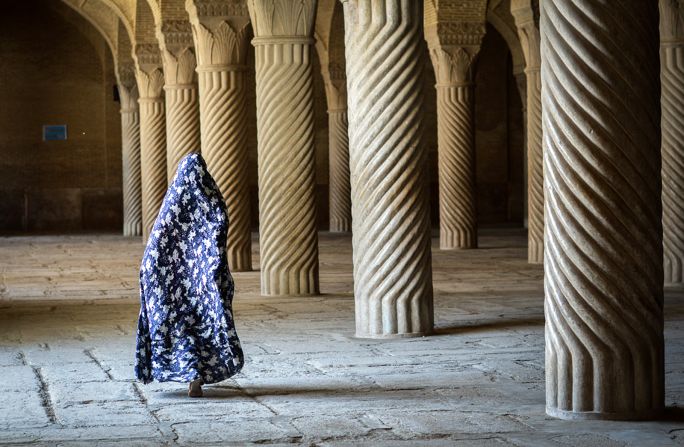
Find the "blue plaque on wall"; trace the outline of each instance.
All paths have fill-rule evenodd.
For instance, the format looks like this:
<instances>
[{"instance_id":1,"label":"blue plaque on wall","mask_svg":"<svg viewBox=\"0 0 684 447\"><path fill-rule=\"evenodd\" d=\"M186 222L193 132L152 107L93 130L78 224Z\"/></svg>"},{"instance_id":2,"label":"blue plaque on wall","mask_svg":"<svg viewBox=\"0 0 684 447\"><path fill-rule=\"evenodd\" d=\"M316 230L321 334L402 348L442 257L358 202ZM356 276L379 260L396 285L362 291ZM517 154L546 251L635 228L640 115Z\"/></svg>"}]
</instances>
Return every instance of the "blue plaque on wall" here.
<instances>
[{"instance_id":1,"label":"blue plaque on wall","mask_svg":"<svg viewBox=\"0 0 684 447\"><path fill-rule=\"evenodd\" d=\"M43 125L43 141L52 141L67 140L67 125Z\"/></svg>"}]
</instances>

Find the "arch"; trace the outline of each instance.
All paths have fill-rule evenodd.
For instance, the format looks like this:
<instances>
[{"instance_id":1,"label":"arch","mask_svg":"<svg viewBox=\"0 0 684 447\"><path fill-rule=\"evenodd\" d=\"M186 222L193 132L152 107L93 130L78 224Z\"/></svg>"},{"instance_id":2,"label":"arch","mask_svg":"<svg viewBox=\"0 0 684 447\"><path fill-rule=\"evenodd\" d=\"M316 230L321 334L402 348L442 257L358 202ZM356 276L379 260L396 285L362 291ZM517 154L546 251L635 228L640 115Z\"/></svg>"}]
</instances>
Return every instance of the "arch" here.
<instances>
[{"instance_id":1,"label":"arch","mask_svg":"<svg viewBox=\"0 0 684 447\"><path fill-rule=\"evenodd\" d=\"M511 53L513 64L514 74L522 73L524 71L525 61L523 52L513 17L510 12L510 0L491 0L488 6L487 13L487 22L491 24L503 38L506 42Z\"/></svg>"},{"instance_id":2,"label":"arch","mask_svg":"<svg viewBox=\"0 0 684 447\"><path fill-rule=\"evenodd\" d=\"M162 11L161 0L146 0L148 6L153 16L154 22L157 26L160 26L162 19ZM138 0L138 4L144 1L142 0Z\"/></svg>"},{"instance_id":3,"label":"arch","mask_svg":"<svg viewBox=\"0 0 684 447\"><path fill-rule=\"evenodd\" d=\"M315 45L319 59L322 67L327 66L329 62L329 57L328 53L333 14L337 0L319 0L318 5L314 29Z\"/></svg>"},{"instance_id":4,"label":"arch","mask_svg":"<svg viewBox=\"0 0 684 447\"><path fill-rule=\"evenodd\" d=\"M114 63L116 74L119 70L118 49L118 43L119 19L114 12L99 0L92 0L84 4L78 0L63 0L61 1L74 11L96 29L106 42L111 52Z\"/></svg>"},{"instance_id":5,"label":"arch","mask_svg":"<svg viewBox=\"0 0 684 447\"><path fill-rule=\"evenodd\" d=\"M135 28L136 6L136 0L99 0L117 15L123 24L131 43L135 42Z\"/></svg>"}]
</instances>

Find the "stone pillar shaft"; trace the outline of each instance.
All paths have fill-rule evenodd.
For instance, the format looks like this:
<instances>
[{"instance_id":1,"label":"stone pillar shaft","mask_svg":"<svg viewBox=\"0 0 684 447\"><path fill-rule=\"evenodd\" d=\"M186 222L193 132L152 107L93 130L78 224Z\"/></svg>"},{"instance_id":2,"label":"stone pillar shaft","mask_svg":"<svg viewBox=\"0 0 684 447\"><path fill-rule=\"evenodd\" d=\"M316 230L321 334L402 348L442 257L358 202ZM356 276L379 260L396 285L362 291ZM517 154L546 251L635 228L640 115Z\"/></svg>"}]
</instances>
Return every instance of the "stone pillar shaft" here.
<instances>
[{"instance_id":1,"label":"stone pillar shaft","mask_svg":"<svg viewBox=\"0 0 684 447\"><path fill-rule=\"evenodd\" d=\"M348 119L346 107L342 109L328 109L329 135L329 182L330 232L351 232L351 193L349 163Z\"/></svg>"},{"instance_id":2,"label":"stone pillar shaft","mask_svg":"<svg viewBox=\"0 0 684 447\"><path fill-rule=\"evenodd\" d=\"M147 241L162 203L167 186L166 161L165 113L163 100L159 98L140 98L140 123L142 190L143 232L143 240Z\"/></svg>"},{"instance_id":3,"label":"stone pillar shaft","mask_svg":"<svg viewBox=\"0 0 684 447\"><path fill-rule=\"evenodd\" d=\"M526 69L527 85L527 115L526 119L527 137L527 183L528 187L527 202L528 209L527 213L528 221L528 262L535 264L543 263L544 257L544 171L542 143L542 115L541 92L541 80L539 68Z\"/></svg>"},{"instance_id":4,"label":"stone pillar shaft","mask_svg":"<svg viewBox=\"0 0 684 447\"><path fill-rule=\"evenodd\" d=\"M262 295L310 295L319 293L318 240L315 195L315 164L311 52L313 28L316 6L316 0L249 0L248 5L255 33L257 104L261 283Z\"/></svg>"},{"instance_id":5,"label":"stone pillar shaft","mask_svg":"<svg viewBox=\"0 0 684 447\"><path fill-rule=\"evenodd\" d=\"M142 207L141 174L140 131L140 120L138 106L138 95L136 86L129 88L119 85L121 106L122 146L123 219L124 225L123 232L124 236L142 236Z\"/></svg>"},{"instance_id":6,"label":"stone pillar shaft","mask_svg":"<svg viewBox=\"0 0 684 447\"><path fill-rule=\"evenodd\" d=\"M227 243L227 256L231 271L252 271L251 242L251 222L248 163L247 125L249 117L246 111L246 97L248 86L246 80L246 62L249 30L249 16L245 2L221 3L217 9L215 3L197 0L185 4L189 14L196 51L198 82L200 98L200 114L202 154L206 161L209 171L215 179L225 201L230 222Z\"/></svg>"},{"instance_id":7,"label":"stone pillar shaft","mask_svg":"<svg viewBox=\"0 0 684 447\"><path fill-rule=\"evenodd\" d=\"M660 0L661 16L661 83L662 93L661 97L662 117L662 174L664 270L664 282L669 283L684 283L684 17L684 5L680 2Z\"/></svg>"},{"instance_id":8,"label":"stone pillar shaft","mask_svg":"<svg viewBox=\"0 0 684 447\"><path fill-rule=\"evenodd\" d=\"M164 88L166 100L167 159L167 177L170 184L176 172L178 164L183 157L191 153L200 152L199 98L196 84L181 84L171 85L167 84Z\"/></svg>"},{"instance_id":9,"label":"stone pillar shaft","mask_svg":"<svg viewBox=\"0 0 684 447\"><path fill-rule=\"evenodd\" d=\"M525 118L527 166L526 175L527 198L526 225L528 229L528 262L536 264L542 264L544 257L544 182L542 140L542 120L540 67L541 63L539 24L539 0L511 0L511 10L517 29L525 59L526 90L526 114Z\"/></svg>"},{"instance_id":10,"label":"stone pillar shaft","mask_svg":"<svg viewBox=\"0 0 684 447\"><path fill-rule=\"evenodd\" d=\"M247 127L245 74L242 67L238 69L199 67L200 106L201 116L202 152L206 160L208 168L214 177L226 202L230 221L227 248L228 260L232 271L248 271L252 270L251 257L250 205L248 177Z\"/></svg>"},{"instance_id":11,"label":"stone pillar shaft","mask_svg":"<svg viewBox=\"0 0 684 447\"><path fill-rule=\"evenodd\" d=\"M466 83L459 85L437 85L438 141L439 191L440 221L440 249L477 248L477 235L475 181L475 165L473 119L473 88L471 84Z\"/></svg>"},{"instance_id":12,"label":"stone pillar shaft","mask_svg":"<svg viewBox=\"0 0 684 447\"><path fill-rule=\"evenodd\" d=\"M571 419L638 419L655 417L663 410L664 393L662 251L660 191L660 129L658 59L658 11L655 2L629 2L629 7L616 7L608 2L547 0L541 2L541 49L546 227L545 238L546 393L547 413L556 417Z\"/></svg>"},{"instance_id":13,"label":"stone pillar shaft","mask_svg":"<svg viewBox=\"0 0 684 447\"><path fill-rule=\"evenodd\" d=\"M201 149L200 120L198 86L196 72L197 62L193 45L193 37L191 24L186 15L171 7L171 3L175 3L178 8L185 2L177 0L163 5L161 19L157 19L156 31L165 78L166 121L167 143L167 177L170 184L175 174L180 160L190 153L198 153Z\"/></svg>"},{"instance_id":14,"label":"stone pillar shaft","mask_svg":"<svg viewBox=\"0 0 684 447\"><path fill-rule=\"evenodd\" d=\"M162 95L162 90L164 83L163 72L159 69L151 69L147 70L137 69L136 74L139 94L140 134L142 206L143 222L143 242L147 241L161 206L167 186L166 161L166 126L164 101Z\"/></svg>"},{"instance_id":15,"label":"stone pillar shaft","mask_svg":"<svg viewBox=\"0 0 684 447\"><path fill-rule=\"evenodd\" d=\"M426 185L426 154L422 144L423 92L423 64L421 47L423 2L412 0L379 0L370 7L369 1L347 0L344 4L346 53L348 88L349 138L352 201L355 296L356 306L356 334L360 337L412 336L430 333L433 328L433 315L430 231Z\"/></svg>"}]
</instances>

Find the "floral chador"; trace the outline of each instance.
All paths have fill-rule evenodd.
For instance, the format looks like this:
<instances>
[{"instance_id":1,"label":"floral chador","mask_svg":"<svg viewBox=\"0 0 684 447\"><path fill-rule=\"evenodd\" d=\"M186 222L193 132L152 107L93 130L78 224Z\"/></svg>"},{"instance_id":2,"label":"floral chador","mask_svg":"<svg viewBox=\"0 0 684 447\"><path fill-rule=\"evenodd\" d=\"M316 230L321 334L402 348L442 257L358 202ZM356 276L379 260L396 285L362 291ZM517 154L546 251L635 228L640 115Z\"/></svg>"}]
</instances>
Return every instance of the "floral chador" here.
<instances>
[{"instance_id":1,"label":"floral chador","mask_svg":"<svg viewBox=\"0 0 684 447\"><path fill-rule=\"evenodd\" d=\"M225 204L216 183L207 170L206 164L199 154L190 154L179 163L176 175L167 192L144 253L140 273L141 306L138 323L135 371L137 378L147 384L153 380L187 382L199 379L208 384L222 381L239 372L244 362L242 350L234 325L232 310L234 283L228 267L226 252L228 221Z\"/></svg>"}]
</instances>

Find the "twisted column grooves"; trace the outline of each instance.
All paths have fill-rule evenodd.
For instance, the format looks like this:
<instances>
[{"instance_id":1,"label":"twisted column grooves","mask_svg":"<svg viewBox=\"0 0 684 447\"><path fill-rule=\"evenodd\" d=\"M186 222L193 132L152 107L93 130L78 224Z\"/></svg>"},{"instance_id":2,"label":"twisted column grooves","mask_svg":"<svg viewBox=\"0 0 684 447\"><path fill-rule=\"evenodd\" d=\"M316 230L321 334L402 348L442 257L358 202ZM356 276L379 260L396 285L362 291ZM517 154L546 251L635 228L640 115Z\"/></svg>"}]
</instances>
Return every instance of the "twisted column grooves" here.
<instances>
[{"instance_id":1,"label":"twisted column grooves","mask_svg":"<svg viewBox=\"0 0 684 447\"><path fill-rule=\"evenodd\" d=\"M202 147L202 152L210 172L216 181L226 202L230 224L227 246L228 260L232 271L251 271L251 261L250 207L247 168L248 157L247 150L247 115L245 111L245 76L243 72L232 70L198 70L199 77Z\"/></svg>"},{"instance_id":2,"label":"twisted column grooves","mask_svg":"<svg viewBox=\"0 0 684 447\"><path fill-rule=\"evenodd\" d=\"M652 417L664 408L664 382L661 242L660 233L660 178L658 90L658 17L657 4L646 2L630 3L629 8L616 1L610 5L586 1L545 0L541 5L544 173L546 221L545 238L546 391L547 413L560 418L633 419Z\"/></svg>"},{"instance_id":3,"label":"twisted column grooves","mask_svg":"<svg viewBox=\"0 0 684 447\"><path fill-rule=\"evenodd\" d=\"M539 70L526 70L528 84L527 91L527 146L528 150L527 154L528 214L528 263L542 263L544 258L544 195L542 135L541 79Z\"/></svg>"},{"instance_id":4,"label":"twisted column grooves","mask_svg":"<svg viewBox=\"0 0 684 447\"><path fill-rule=\"evenodd\" d=\"M123 206L124 236L142 236L142 206L141 173L140 132L140 122L138 108L132 109L122 109L121 113L122 121L122 156L123 196Z\"/></svg>"},{"instance_id":5,"label":"twisted column grooves","mask_svg":"<svg viewBox=\"0 0 684 447\"><path fill-rule=\"evenodd\" d=\"M672 44L661 44L661 82L662 94L661 98L662 116L662 172L663 186L662 191L663 207L664 278L666 283L684 283L684 94L684 42L679 42Z\"/></svg>"},{"instance_id":6,"label":"twisted column grooves","mask_svg":"<svg viewBox=\"0 0 684 447\"><path fill-rule=\"evenodd\" d=\"M349 163L348 119L346 110L329 110L329 161L330 165L329 170L330 174L329 181L330 225L330 232L351 232L351 193Z\"/></svg>"},{"instance_id":7,"label":"twisted column grooves","mask_svg":"<svg viewBox=\"0 0 684 447\"><path fill-rule=\"evenodd\" d=\"M473 114L473 103L472 86L469 84L456 86L437 86L439 166L440 240L440 249L477 248L476 200L475 196Z\"/></svg>"},{"instance_id":8,"label":"twisted column grooves","mask_svg":"<svg viewBox=\"0 0 684 447\"><path fill-rule=\"evenodd\" d=\"M165 109L163 100L141 98L139 102L140 108L140 131L141 153L143 231L143 240L147 241L162 203L167 186L166 161L166 132Z\"/></svg>"},{"instance_id":9,"label":"twisted column grooves","mask_svg":"<svg viewBox=\"0 0 684 447\"><path fill-rule=\"evenodd\" d=\"M432 282L429 221L425 173L426 156L422 143L422 56L420 42L422 35L422 3L411 0L383 0L383 5L371 14L364 9L365 2L351 0L345 3L347 77L349 90L349 125L354 267L357 337L376 337L431 333L433 325Z\"/></svg>"},{"instance_id":10,"label":"twisted column grooves","mask_svg":"<svg viewBox=\"0 0 684 447\"><path fill-rule=\"evenodd\" d=\"M256 46L256 68L259 151L258 155L260 215L261 286L263 295L302 295L318 293L318 257L315 198L315 154L313 144L313 114L312 79L309 44L279 43L264 43Z\"/></svg>"},{"instance_id":11,"label":"twisted column grooves","mask_svg":"<svg viewBox=\"0 0 684 447\"><path fill-rule=\"evenodd\" d=\"M167 146L167 177L170 184L174 176L179 162L186 155L200 151L200 128L197 86L191 84L189 85L165 86L167 111L166 116Z\"/></svg>"}]
</instances>

